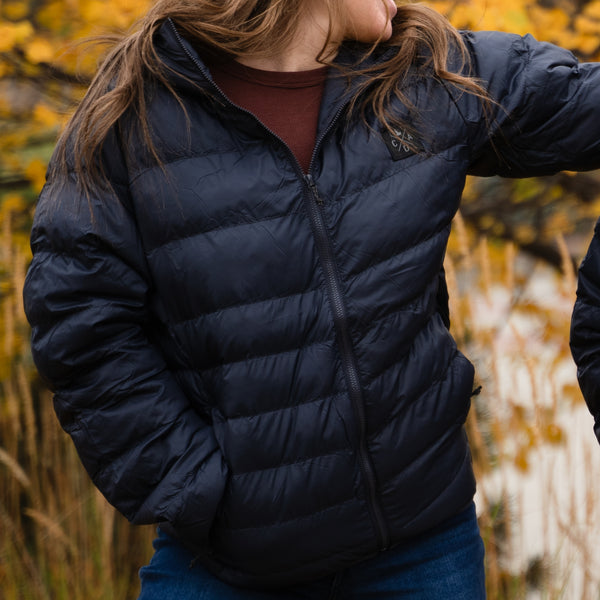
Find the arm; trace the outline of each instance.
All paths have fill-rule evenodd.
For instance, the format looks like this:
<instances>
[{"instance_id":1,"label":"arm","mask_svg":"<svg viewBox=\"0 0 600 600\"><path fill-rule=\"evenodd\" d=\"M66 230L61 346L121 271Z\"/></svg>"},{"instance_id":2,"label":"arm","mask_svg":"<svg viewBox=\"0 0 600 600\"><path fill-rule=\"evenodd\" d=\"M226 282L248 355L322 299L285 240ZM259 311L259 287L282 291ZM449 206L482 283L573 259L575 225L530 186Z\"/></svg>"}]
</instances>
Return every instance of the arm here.
<instances>
[{"instance_id":1,"label":"arm","mask_svg":"<svg viewBox=\"0 0 600 600\"><path fill-rule=\"evenodd\" d=\"M210 425L197 414L167 368L159 349L153 346L146 334L151 317L147 309L150 279L135 222L127 204L127 187L112 180L113 191L104 190L88 200L80 194L74 176L64 181L49 181L40 196L32 233L33 260L24 287L25 310L32 327L32 353L38 369L54 391L55 410L64 429L71 435L82 461L97 487L118 510L134 523L169 522L197 547L204 544L224 489L227 469Z\"/></svg>"},{"instance_id":2,"label":"arm","mask_svg":"<svg viewBox=\"0 0 600 600\"><path fill-rule=\"evenodd\" d=\"M577 298L572 316L570 345L573 356L577 365L577 374L580 386L587 404L595 419L595 432L600 442L600 219L596 225L593 238L579 270L578 279Z\"/></svg>"},{"instance_id":3,"label":"arm","mask_svg":"<svg viewBox=\"0 0 600 600\"><path fill-rule=\"evenodd\" d=\"M471 128L470 144L472 152L471 173L477 175L499 175L509 177L526 177L550 174L562 170L586 170L600 167L600 63L579 63L572 53L551 44L538 42L529 35L524 37L494 32L466 33L465 40L472 57L474 72L495 102L491 107L487 124L481 102L472 97L463 99L463 114Z\"/></svg>"},{"instance_id":4,"label":"arm","mask_svg":"<svg viewBox=\"0 0 600 600\"><path fill-rule=\"evenodd\" d=\"M522 37L492 31L464 35L473 60L474 75L479 77L494 101L487 124L480 102L465 97L461 100L463 115L471 133L469 141L472 151L470 174L524 177L550 174L564 169L585 170L600 167L600 63L579 63L572 53L551 44L538 42L530 36ZM595 419L595 432L600 441L600 220L588 253L580 269L578 289L571 330L571 349L578 367L578 379L588 406Z\"/></svg>"}]
</instances>

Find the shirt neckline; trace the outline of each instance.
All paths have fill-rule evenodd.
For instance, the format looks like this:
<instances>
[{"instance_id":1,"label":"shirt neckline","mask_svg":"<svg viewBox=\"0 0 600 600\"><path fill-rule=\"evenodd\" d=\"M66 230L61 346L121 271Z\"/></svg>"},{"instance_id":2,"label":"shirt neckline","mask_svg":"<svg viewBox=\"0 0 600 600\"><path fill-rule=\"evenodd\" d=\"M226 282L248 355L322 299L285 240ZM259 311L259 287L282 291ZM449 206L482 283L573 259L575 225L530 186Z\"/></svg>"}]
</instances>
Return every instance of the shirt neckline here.
<instances>
[{"instance_id":1,"label":"shirt neckline","mask_svg":"<svg viewBox=\"0 0 600 600\"><path fill-rule=\"evenodd\" d=\"M273 71L258 69L245 65L233 60L229 60L212 64L213 69L219 70L235 78L251 83L268 87L295 88L309 87L322 84L326 78L329 67L325 66L314 69L299 71Z\"/></svg>"}]
</instances>

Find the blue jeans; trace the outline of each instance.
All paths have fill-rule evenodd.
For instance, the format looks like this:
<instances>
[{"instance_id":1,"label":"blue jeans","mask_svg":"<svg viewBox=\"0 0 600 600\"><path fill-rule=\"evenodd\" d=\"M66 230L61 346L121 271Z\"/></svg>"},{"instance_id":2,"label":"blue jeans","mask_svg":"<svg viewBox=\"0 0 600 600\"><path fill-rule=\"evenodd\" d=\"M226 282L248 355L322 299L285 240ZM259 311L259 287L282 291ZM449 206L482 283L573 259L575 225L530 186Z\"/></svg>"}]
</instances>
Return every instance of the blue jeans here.
<instances>
[{"instance_id":1,"label":"blue jeans","mask_svg":"<svg viewBox=\"0 0 600 600\"><path fill-rule=\"evenodd\" d=\"M199 565L189 566L194 557L175 540L159 530L159 535L154 543L155 553L149 565L140 570L141 590L138 600L289 600L297 599L316 600L363 600L409 598L413 600L485 600L484 563L484 550L477 523L474 505L469 508L432 531L414 538L359 564L324 579L273 592L252 591L230 586L217 579Z\"/></svg>"}]
</instances>

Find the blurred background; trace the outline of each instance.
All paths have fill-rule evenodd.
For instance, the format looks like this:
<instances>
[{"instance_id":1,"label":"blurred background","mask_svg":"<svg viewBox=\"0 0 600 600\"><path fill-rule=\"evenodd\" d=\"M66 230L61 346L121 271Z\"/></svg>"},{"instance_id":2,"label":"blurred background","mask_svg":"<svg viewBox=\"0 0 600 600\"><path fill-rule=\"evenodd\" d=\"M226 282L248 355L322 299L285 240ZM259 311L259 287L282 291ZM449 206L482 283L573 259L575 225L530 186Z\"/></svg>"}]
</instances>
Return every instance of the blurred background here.
<instances>
[{"instance_id":1,"label":"blurred background","mask_svg":"<svg viewBox=\"0 0 600 600\"><path fill-rule=\"evenodd\" d=\"M481 393L476 398L467 424L479 485L476 501L487 556L489 599L600 599L600 554L596 551L600 527L600 451L592 430L593 423L579 391L568 346L570 312L575 298L576 268L587 247L600 207L600 173L593 172L524 180L474 179L468 182L462 209L455 221L446 264L451 301L452 330L463 351L476 365ZM150 558L154 527L132 527L110 507L90 483L69 440L54 416L51 396L36 377L29 349L29 329L23 313L21 290L30 255L28 235L47 163L58 133L92 78L102 48L76 46L82 38L126 29L148 6L148 0L0 0L0 599L134 599L138 592L137 569ZM444 0L429 3L460 28L504 30L533 36L569 48L582 60L600 60L600 0Z\"/></svg>"}]
</instances>

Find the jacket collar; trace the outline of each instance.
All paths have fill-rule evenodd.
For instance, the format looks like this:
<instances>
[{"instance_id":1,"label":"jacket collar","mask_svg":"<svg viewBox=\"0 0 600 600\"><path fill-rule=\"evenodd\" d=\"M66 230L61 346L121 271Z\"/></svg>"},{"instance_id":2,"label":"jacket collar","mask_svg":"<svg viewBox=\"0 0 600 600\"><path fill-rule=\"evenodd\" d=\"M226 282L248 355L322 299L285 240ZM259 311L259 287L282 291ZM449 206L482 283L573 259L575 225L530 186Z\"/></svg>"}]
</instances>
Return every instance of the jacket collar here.
<instances>
[{"instance_id":1,"label":"jacket collar","mask_svg":"<svg viewBox=\"0 0 600 600\"><path fill-rule=\"evenodd\" d=\"M209 89L214 86L209 70L192 44L179 33L173 20L169 18L162 23L154 37L154 44L160 57L169 70L169 77L176 86L199 87Z\"/></svg>"},{"instance_id":2,"label":"jacket collar","mask_svg":"<svg viewBox=\"0 0 600 600\"><path fill-rule=\"evenodd\" d=\"M218 91L208 68L192 44L181 35L172 19L168 18L161 26L155 35L155 45L163 61L170 70L170 76L174 85L181 89L200 88L214 94ZM354 77L349 83L345 76L338 75L332 71L324 91L318 127L319 132L324 131L337 113L349 102L354 92L364 79L365 75ZM335 62L344 67L360 67L372 65L394 52L394 48L386 48L381 52L375 52L364 58L364 48L357 44L349 43L342 45Z\"/></svg>"}]
</instances>

